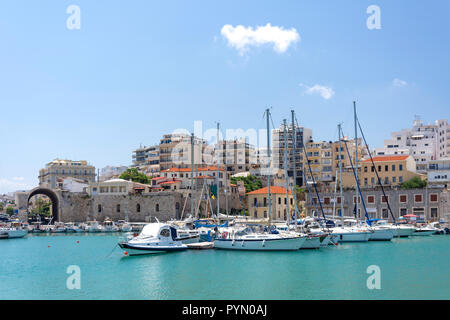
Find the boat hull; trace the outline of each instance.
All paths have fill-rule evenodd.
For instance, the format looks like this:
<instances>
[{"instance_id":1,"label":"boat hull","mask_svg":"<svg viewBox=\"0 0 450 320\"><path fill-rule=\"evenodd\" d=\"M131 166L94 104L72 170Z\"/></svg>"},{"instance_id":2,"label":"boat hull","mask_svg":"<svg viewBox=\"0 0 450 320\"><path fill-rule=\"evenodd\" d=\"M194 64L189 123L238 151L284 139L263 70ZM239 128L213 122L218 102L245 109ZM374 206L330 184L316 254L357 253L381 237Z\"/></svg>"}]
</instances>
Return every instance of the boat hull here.
<instances>
[{"instance_id":1,"label":"boat hull","mask_svg":"<svg viewBox=\"0 0 450 320\"><path fill-rule=\"evenodd\" d=\"M126 243L119 243L120 248L126 252L126 255L133 256L142 255L159 254L163 253L179 251L183 251L188 249L187 246L156 246L134 245Z\"/></svg>"},{"instance_id":2,"label":"boat hull","mask_svg":"<svg viewBox=\"0 0 450 320\"><path fill-rule=\"evenodd\" d=\"M388 229L376 229L370 234L369 239L369 241L391 241L394 236L394 232L392 230Z\"/></svg>"},{"instance_id":3,"label":"boat hull","mask_svg":"<svg viewBox=\"0 0 450 320\"><path fill-rule=\"evenodd\" d=\"M435 231L433 230L428 230L424 231L420 230L416 230L412 235L413 236L429 236L433 234L434 234Z\"/></svg>"},{"instance_id":4,"label":"boat hull","mask_svg":"<svg viewBox=\"0 0 450 320\"><path fill-rule=\"evenodd\" d=\"M415 230L414 228L397 228L397 235L394 236L397 237L407 237L412 236Z\"/></svg>"},{"instance_id":5,"label":"boat hull","mask_svg":"<svg viewBox=\"0 0 450 320\"><path fill-rule=\"evenodd\" d=\"M318 237L308 237L303 243L303 244L300 249L319 249L321 245L320 237L316 236Z\"/></svg>"},{"instance_id":6,"label":"boat hull","mask_svg":"<svg viewBox=\"0 0 450 320\"><path fill-rule=\"evenodd\" d=\"M20 238L24 237L28 232L27 230L3 230L5 231L0 231L0 239L5 239Z\"/></svg>"},{"instance_id":7,"label":"boat hull","mask_svg":"<svg viewBox=\"0 0 450 320\"><path fill-rule=\"evenodd\" d=\"M336 234L338 237L338 241L342 243L343 242L366 242L369 240L370 234L369 232L349 232L347 233L336 233Z\"/></svg>"},{"instance_id":8,"label":"boat hull","mask_svg":"<svg viewBox=\"0 0 450 320\"><path fill-rule=\"evenodd\" d=\"M291 238L271 239L220 239L216 238L214 241L214 247L218 249L233 250L261 251L290 251L299 250L303 245L306 239L305 237L295 237Z\"/></svg>"}]
</instances>

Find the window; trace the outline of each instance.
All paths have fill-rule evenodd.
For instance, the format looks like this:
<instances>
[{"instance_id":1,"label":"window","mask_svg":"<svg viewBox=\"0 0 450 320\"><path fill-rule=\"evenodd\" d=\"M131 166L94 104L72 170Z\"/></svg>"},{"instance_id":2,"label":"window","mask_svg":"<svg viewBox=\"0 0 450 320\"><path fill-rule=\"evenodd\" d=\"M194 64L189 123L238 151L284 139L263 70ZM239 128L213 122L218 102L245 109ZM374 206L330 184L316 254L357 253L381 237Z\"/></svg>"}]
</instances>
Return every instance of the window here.
<instances>
[{"instance_id":1,"label":"window","mask_svg":"<svg viewBox=\"0 0 450 320\"><path fill-rule=\"evenodd\" d=\"M375 197L373 196L368 196L367 198L367 202L370 203L375 203Z\"/></svg>"},{"instance_id":2,"label":"window","mask_svg":"<svg viewBox=\"0 0 450 320\"><path fill-rule=\"evenodd\" d=\"M293 198L290 198L290 205L293 205Z\"/></svg>"},{"instance_id":3,"label":"window","mask_svg":"<svg viewBox=\"0 0 450 320\"><path fill-rule=\"evenodd\" d=\"M116 212L120 212L120 204L117 204L116 208Z\"/></svg>"},{"instance_id":4,"label":"window","mask_svg":"<svg viewBox=\"0 0 450 320\"><path fill-rule=\"evenodd\" d=\"M101 204L98 204L98 213L101 213L102 212L102 208Z\"/></svg>"},{"instance_id":5,"label":"window","mask_svg":"<svg viewBox=\"0 0 450 320\"><path fill-rule=\"evenodd\" d=\"M385 219L389 217L388 214L388 209L384 208L382 210L382 218Z\"/></svg>"},{"instance_id":6,"label":"window","mask_svg":"<svg viewBox=\"0 0 450 320\"><path fill-rule=\"evenodd\" d=\"M169 237L170 235L170 233L168 229L163 229L162 231L161 229L160 236L165 237Z\"/></svg>"},{"instance_id":7,"label":"window","mask_svg":"<svg viewBox=\"0 0 450 320\"><path fill-rule=\"evenodd\" d=\"M137 213L141 212L141 208L140 204L137 204L136 207L136 212L139 212Z\"/></svg>"},{"instance_id":8,"label":"window","mask_svg":"<svg viewBox=\"0 0 450 320\"><path fill-rule=\"evenodd\" d=\"M337 197L337 203L340 204L341 202L341 197Z\"/></svg>"},{"instance_id":9,"label":"window","mask_svg":"<svg viewBox=\"0 0 450 320\"><path fill-rule=\"evenodd\" d=\"M405 208L401 208L400 211L400 216L406 215L407 213L407 209Z\"/></svg>"},{"instance_id":10,"label":"window","mask_svg":"<svg viewBox=\"0 0 450 320\"><path fill-rule=\"evenodd\" d=\"M430 202L437 202L438 200L438 195L436 194L430 194Z\"/></svg>"},{"instance_id":11,"label":"window","mask_svg":"<svg viewBox=\"0 0 450 320\"><path fill-rule=\"evenodd\" d=\"M267 218L267 211L264 211L264 218Z\"/></svg>"},{"instance_id":12,"label":"window","mask_svg":"<svg viewBox=\"0 0 450 320\"><path fill-rule=\"evenodd\" d=\"M384 194L381 198L381 202L383 203L387 203L389 200L389 196L384 196Z\"/></svg>"},{"instance_id":13,"label":"window","mask_svg":"<svg viewBox=\"0 0 450 320\"><path fill-rule=\"evenodd\" d=\"M364 172L367 173L368 172L368 168L366 165L364 168Z\"/></svg>"},{"instance_id":14,"label":"window","mask_svg":"<svg viewBox=\"0 0 450 320\"><path fill-rule=\"evenodd\" d=\"M368 184L368 178L364 178L364 185L367 186Z\"/></svg>"},{"instance_id":15,"label":"window","mask_svg":"<svg viewBox=\"0 0 450 320\"><path fill-rule=\"evenodd\" d=\"M257 205L257 198L254 198L254 207L258 206Z\"/></svg>"},{"instance_id":16,"label":"window","mask_svg":"<svg viewBox=\"0 0 450 320\"><path fill-rule=\"evenodd\" d=\"M356 196L353 196L353 202L355 205L356 201ZM361 203L361 199L358 195L358 203Z\"/></svg>"},{"instance_id":17,"label":"window","mask_svg":"<svg viewBox=\"0 0 450 320\"><path fill-rule=\"evenodd\" d=\"M278 204L281 205L281 197L279 197L278 200Z\"/></svg>"},{"instance_id":18,"label":"window","mask_svg":"<svg viewBox=\"0 0 450 320\"><path fill-rule=\"evenodd\" d=\"M400 195L399 198L400 203L406 203L407 201L407 195Z\"/></svg>"},{"instance_id":19,"label":"window","mask_svg":"<svg viewBox=\"0 0 450 320\"><path fill-rule=\"evenodd\" d=\"M383 167L379 166L378 167L378 172L381 172L381 168Z\"/></svg>"},{"instance_id":20,"label":"window","mask_svg":"<svg viewBox=\"0 0 450 320\"><path fill-rule=\"evenodd\" d=\"M257 218L257 211L255 209L254 214L254 218Z\"/></svg>"},{"instance_id":21,"label":"window","mask_svg":"<svg viewBox=\"0 0 450 320\"><path fill-rule=\"evenodd\" d=\"M387 165L385 165L385 172L388 172L389 170L389 166Z\"/></svg>"},{"instance_id":22,"label":"window","mask_svg":"<svg viewBox=\"0 0 450 320\"><path fill-rule=\"evenodd\" d=\"M263 199L263 205L266 206L267 206L267 199L265 196Z\"/></svg>"},{"instance_id":23,"label":"window","mask_svg":"<svg viewBox=\"0 0 450 320\"><path fill-rule=\"evenodd\" d=\"M159 204L156 204L155 209L156 212L159 212L160 208L159 209Z\"/></svg>"},{"instance_id":24,"label":"window","mask_svg":"<svg viewBox=\"0 0 450 320\"><path fill-rule=\"evenodd\" d=\"M399 164L399 171L403 171L403 165L401 164Z\"/></svg>"},{"instance_id":25,"label":"window","mask_svg":"<svg viewBox=\"0 0 450 320\"><path fill-rule=\"evenodd\" d=\"M392 171L396 171L396 166L394 165L392 165Z\"/></svg>"},{"instance_id":26,"label":"window","mask_svg":"<svg viewBox=\"0 0 450 320\"><path fill-rule=\"evenodd\" d=\"M396 177L392 177L392 182L395 183L396 183L396 179L397 181Z\"/></svg>"},{"instance_id":27,"label":"window","mask_svg":"<svg viewBox=\"0 0 450 320\"><path fill-rule=\"evenodd\" d=\"M437 218L438 216L438 208L431 208L430 211L430 217L433 218Z\"/></svg>"},{"instance_id":28,"label":"window","mask_svg":"<svg viewBox=\"0 0 450 320\"><path fill-rule=\"evenodd\" d=\"M400 176L399 179L399 183L402 183L403 181L403 176Z\"/></svg>"},{"instance_id":29,"label":"window","mask_svg":"<svg viewBox=\"0 0 450 320\"><path fill-rule=\"evenodd\" d=\"M324 204L328 204L326 205L330 204L330 198L328 197L324 197Z\"/></svg>"},{"instance_id":30,"label":"window","mask_svg":"<svg viewBox=\"0 0 450 320\"><path fill-rule=\"evenodd\" d=\"M414 197L415 200L413 200L417 203L419 203L423 202L423 198L421 194L418 194L414 195Z\"/></svg>"}]
</instances>

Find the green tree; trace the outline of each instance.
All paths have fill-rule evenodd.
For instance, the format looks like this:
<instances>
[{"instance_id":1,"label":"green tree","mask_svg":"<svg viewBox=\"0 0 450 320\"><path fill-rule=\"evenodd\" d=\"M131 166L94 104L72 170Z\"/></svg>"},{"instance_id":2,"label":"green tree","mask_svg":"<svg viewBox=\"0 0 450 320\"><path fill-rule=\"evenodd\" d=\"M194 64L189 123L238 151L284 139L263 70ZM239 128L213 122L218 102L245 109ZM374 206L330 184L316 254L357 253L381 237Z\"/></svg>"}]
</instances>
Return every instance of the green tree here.
<instances>
[{"instance_id":1,"label":"green tree","mask_svg":"<svg viewBox=\"0 0 450 320\"><path fill-rule=\"evenodd\" d=\"M12 215L14 214L14 208L12 206L8 206L6 209L6 213L11 216Z\"/></svg>"},{"instance_id":2,"label":"green tree","mask_svg":"<svg viewBox=\"0 0 450 320\"><path fill-rule=\"evenodd\" d=\"M121 174L119 178L121 179L128 180L132 180L130 181L146 184L148 184L150 180L150 177L146 176L145 174L141 173L135 168L130 168Z\"/></svg>"},{"instance_id":3,"label":"green tree","mask_svg":"<svg viewBox=\"0 0 450 320\"><path fill-rule=\"evenodd\" d=\"M427 183L427 181L425 180L423 180L418 177L414 177L406 181L401 184L401 189L413 189L422 188L426 187Z\"/></svg>"},{"instance_id":4,"label":"green tree","mask_svg":"<svg viewBox=\"0 0 450 320\"><path fill-rule=\"evenodd\" d=\"M0 202L0 212L3 212L4 208L4 206L3 202Z\"/></svg>"},{"instance_id":5,"label":"green tree","mask_svg":"<svg viewBox=\"0 0 450 320\"><path fill-rule=\"evenodd\" d=\"M246 177L231 177L230 182L233 184L237 184L238 181L242 181L244 184L247 193L248 192L249 192L262 188L262 182L255 176L250 175Z\"/></svg>"}]
</instances>

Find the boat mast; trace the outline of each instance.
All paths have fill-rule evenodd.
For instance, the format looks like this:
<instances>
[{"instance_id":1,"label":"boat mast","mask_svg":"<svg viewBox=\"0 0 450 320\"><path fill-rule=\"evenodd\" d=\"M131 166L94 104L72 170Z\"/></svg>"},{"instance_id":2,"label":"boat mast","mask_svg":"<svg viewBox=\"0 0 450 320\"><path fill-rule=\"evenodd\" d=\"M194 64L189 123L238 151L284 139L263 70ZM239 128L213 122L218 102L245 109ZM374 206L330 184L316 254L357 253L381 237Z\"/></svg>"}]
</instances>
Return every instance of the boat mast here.
<instances>
[{"instance_id":1,"label":"boat mast","mask_svg":"<svg viewBox=\"0 0 450 320\"><path fill-rule=\"evenodd\" d=\"M288 231L289 229L290 222L289 193L289 180L288 171L287 150L287 132L286 128L287 124L286 123L286 119L283 120L283 125L284 145L284 167L285 171L286 189L286 207L287 217Z\"/></svg>"},{"instance_id":2,"label":"boat mast","mask_svg":"<svg viewBox=\"0 0 450 320\"><path fill-rule=\"evenodd\" d=\"M297 206L296 189L297 185L296 181L297 177L296 168L296 134L297 132L294 120L295 116L295 114L294 110L291 110L292 131L292 142L293 144L292 148L293 168L293 186L292 191L294 199L295 224L297 231L298 210Z\"/></svg>"},{"instance_id":3,"label":"boat mast","mask_svg":"<svg viewBox=\"0 0 450 320\"><path fill-rule=\"evenodd\" d=\"M190 189L191 197L191 215L193 215L194 201L194 178L193 174L194 170L194 133L191 133L191 191Z\"/></svg>"},{"instance_id":4,"label":"boat mast","mask_svg":"<svg viewBox=\"0 0 450 320\"><path fill-rule=\"evenodd\" d=\"M219 146L219 136L220 124L218 121L217 126L217 142L216 161L216 166L217 164L216 173L216 182L217 186L216 190L217 194L217 219L219 216L220 207L219 190L219 156L218 152Z\"/></svg>"},{"instance_id":5,"label":"boat mast","mask_svg":"<svg viewBox=\"0 0 450 320\"><path fill-rule=\"evenodd\" d=\"M357 186L359 181L358 162L358 148L357 127L357 120L356 107L356 103L357 102L353 101L354 109L354 117L355 137L355 170L356 174L355 176L357 184ZM358 189L356 186L355 191L355 213L358 226L359 225L359 221L358 204L359 198Z\"/></svg>"},{"instance_id":6,"label":"boat mast","mask_svg":"<svg viewBox=\"0 0 450 320\"><path fill-rule=\"evenodd\" d=\"M343 217L344 210L343 209L343 193L342 174L342 158L341 149L342 151L341 142L341 124L338 124L339 138L339 168L340 186L340 202L341 212L340 216Z\"/></svg>"},{"instance_id":7,"label":"boat mast","mask_svg":"<svg viewBox=\"0 0 450 320\"><path fill-rule=\"evenodd\" d=\"M271 164L270 143L270 129L269 122L270 112L270 108L266 109L267 130L267 147L268 167L268 204L269 206L268 211L268 215L269 220L268 222L269 230L270 232L271 220L271 183L270 179L271 171L270 173L271 168Z\"/></svg>"}]
</instances>

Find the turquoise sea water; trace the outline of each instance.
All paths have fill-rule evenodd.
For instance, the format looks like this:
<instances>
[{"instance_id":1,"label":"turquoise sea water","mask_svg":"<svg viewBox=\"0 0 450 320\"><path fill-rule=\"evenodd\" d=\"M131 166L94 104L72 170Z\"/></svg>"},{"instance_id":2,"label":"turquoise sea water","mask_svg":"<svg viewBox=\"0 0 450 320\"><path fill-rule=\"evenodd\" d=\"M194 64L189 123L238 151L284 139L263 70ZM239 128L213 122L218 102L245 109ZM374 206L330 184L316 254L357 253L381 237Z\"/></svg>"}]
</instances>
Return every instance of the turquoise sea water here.
<instances>
[{"instance_id":1,"label":"turquoise sea water","mask_svg":"<svg viewBox=\"0 0 450 320\"><path fill-rule=\"evenodd\" d=\"M182 252L149 256L125 257L119 248L114 249L119 235L29 235L23 239L0 240L0 299L450 299L450 236L415 237L408 239L396 239L391 242L377 242L346 244L312 251L284 252L243 252L212 250ZM369 290L365 283L369 276L366 272L368 265L378 265L381 270L381 290ZM69 276L66 272L69 265L79 265L81 272L81 289L67 290L66 281Z\"/></svg>"}]
</instances>

